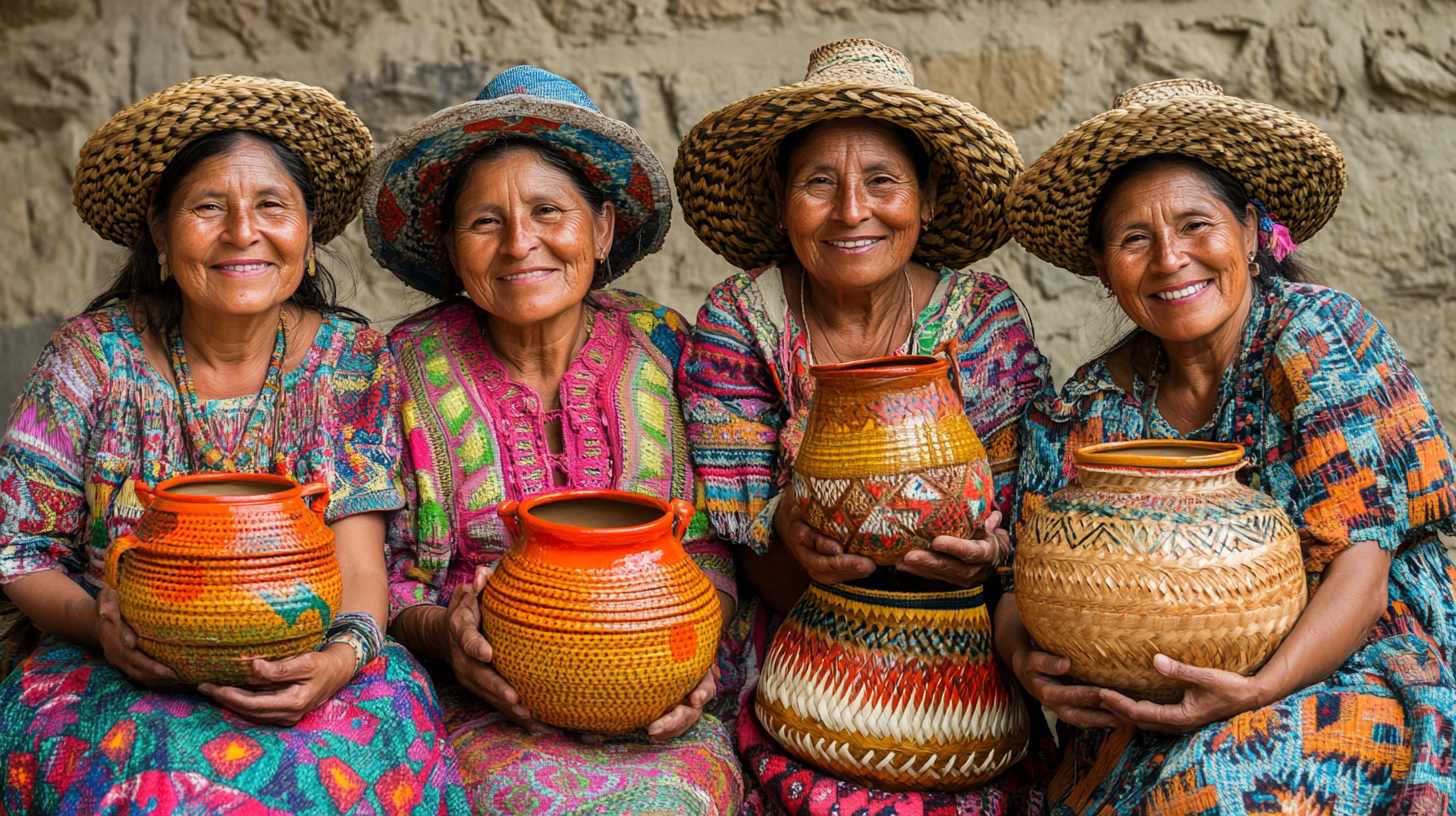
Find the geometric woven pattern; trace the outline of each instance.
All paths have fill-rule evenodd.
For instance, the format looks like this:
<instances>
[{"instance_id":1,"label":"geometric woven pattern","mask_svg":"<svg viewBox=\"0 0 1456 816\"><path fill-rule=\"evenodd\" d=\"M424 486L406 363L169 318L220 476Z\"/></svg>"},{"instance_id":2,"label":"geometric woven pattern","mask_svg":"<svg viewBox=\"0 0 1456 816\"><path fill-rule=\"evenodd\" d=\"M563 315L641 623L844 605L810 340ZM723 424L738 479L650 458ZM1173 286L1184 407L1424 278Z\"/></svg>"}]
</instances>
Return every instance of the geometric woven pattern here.
<instances>
[{"instance_id":1,"label":"geometric woven pattern","mask_svg":"<svg viewBox=\"0 0 1456 816\"><path fill-rule=\"evenodd\" d=\"M1027 714L1008 671L992 654L990 619L979 587L944 593L902 593L815 584L803 596L778 631L764 664L756 698L756 712L766 731L790 753L842 779L886 790L957 790L984 783L1024 756L1029 734Z\"/></svg>"}]
</instances>

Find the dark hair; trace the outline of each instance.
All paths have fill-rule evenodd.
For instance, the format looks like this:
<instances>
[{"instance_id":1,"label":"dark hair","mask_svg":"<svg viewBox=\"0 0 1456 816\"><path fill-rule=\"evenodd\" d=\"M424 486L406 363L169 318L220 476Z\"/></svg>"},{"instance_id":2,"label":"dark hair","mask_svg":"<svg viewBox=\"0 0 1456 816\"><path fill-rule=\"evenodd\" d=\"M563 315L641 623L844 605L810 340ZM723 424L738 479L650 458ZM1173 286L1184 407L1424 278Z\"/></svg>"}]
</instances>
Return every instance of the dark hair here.
<instances>
[{"instance_id":1,"label":"dark hair","mask_svg":"<svg viewBox=\"0 0 1456 816\"><path fill-rule=\"evenodd\" d=\"M162 282L157 258L159 253L149 226L163 224L173 195L180 184L205 160L230 153L245 139L257 140L267 146L302 193L310 225L316 221L317 200L307 167L299 157L273 138L253 131L230 130L211 133L195 139L178 151L159 177L148 218L151 223L144 223L109 287L89 304L86 311L94 311L118 303L128 304L139 331L163 332L180 320L183 304L181 291L174 277ZM303 275L299 286L287 301L302 308L335 315L351 321L364 323L368 320L358 312L339 303L337 284L321 260L321 247L315 246L315 275Z\"/></svg>"},{"instance_id":2,"label":"dark hair","mask_svg":"<svg viewBox=\"0 0 1456 816\"><path fill-rule=\"evenodd\" d=\"M547 165L565 175L593 213L600 217L608 200L606 193L591 181L579 165L558 149L534 139L505 137L495 139L485 143L455 170L445 187L441 223L443 230L452 230L457 204L471 173L476 166L505 156L514 151L531 151ZM452 267L442 274L437 297L448 300L454 300L464 285ZM604 287L608 283L609 265L604 261L596 261L592 289Z\"/></svg>"},{"instance_id":3,"label":"dark hair","mask_svg":"<svg viewBox=\"0 0 1456 816\"><path fill-rule=\"evenodd\" d=\"M1087 242L1089 247L1100 254L1105 248L1105 220L1108 206L1122 186L1133 180L1167 168L1185 169L1197 176L1240 222L1244 222L1251 199L1243 184L1226 171L1189 156L1178 154L1154 154L1133 160L1115 170L1099 192L1089 216ZM1264 273L1273 274L1297 283L1319 283L1318 276L1292 253L1278 262L1260 239L1256 240L1256 261Z\"/></svg>"},{"instance_id":4,"label":"dark hair","mask_svg":"<svg viewBox=\"0 0 1456 816\"><path fill-rule=\"evenodd\" d=\"M863 117L863 120L883 128L903 151L913 162L917 181L923 190L928 185L930 178L930 157L924 145L916 135L904 127L869 117ZM827 122L840 120L824 120L795 131L787 136L781 141L776 162L776 169L780 179L786 180L791 162L796 153L804 146L817 128Z\"/></svg>"}]
</instances>

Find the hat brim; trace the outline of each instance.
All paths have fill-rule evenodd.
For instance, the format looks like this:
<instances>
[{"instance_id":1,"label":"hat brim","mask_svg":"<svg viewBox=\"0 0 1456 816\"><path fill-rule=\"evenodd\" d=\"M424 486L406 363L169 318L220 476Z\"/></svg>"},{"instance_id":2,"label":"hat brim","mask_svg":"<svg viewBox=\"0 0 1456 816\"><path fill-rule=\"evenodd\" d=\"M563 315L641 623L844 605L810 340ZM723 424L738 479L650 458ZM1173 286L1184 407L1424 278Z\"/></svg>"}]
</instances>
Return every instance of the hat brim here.
<instances>
[{"instance_id":1,"label":"hat brim","mask_svg":"<svg viewBox=\"0 0 1456 816\"><path fill-rule=\"evenodd\" d=\"M1295 242L1302 243L1315 235L1334 214L1347 182L1343 158L1337 146L1318 127L1294 113L1264 104L1227 96L1186 96L1110 110L1081 124L1049 148L1019 177L1006 201L1006 217L1019 244L1041 259L1085 277L1098 274L1089 254L1088 229L1093 205L1114 170L1136 159L1155 154L1178 154L1198 159L1229 172L1287 228Z\"/></svg>"},{"instance_id":2,"label":"hat brim","mask_svg":"<svg viewBox=\"0 0 1456 816\"><path fill-rule=\"evenodd\" d=\"M364 176L373 149L369 132L357 116L325 89L294 82L245 76L215 75L179 83L150 96L115 115L88 139L81 150L73 184L73 201L80 218L104 238L130 248L144 227L155 184L179 149L200 136L219 131L250 131L272 137L292 152L306 165L316 196L315 240L325 244L341 233L359 211Z\"/></svg>"},{"instance_id":3,"label":"hat brim","mask_svg":"<svg viewBox=\"0 0 1456 816\"><path fill-rule=\"evenodd\" d=\"M514 94L487 100L476 100L444 109L405 132L381 152L370 168L364 194L365 231L374 258L408 285L436 297L451 294L440 291L442 278L452 268L444 240L444 197L450 178L474 153L500 138L536 139L564 152L605 194L616 210L615 234L608 260L611 280L625 273L639 260L661 248L670 224L672 203L665 170L641 137L627 124L580 106L524 94Z\"/></svg>"},{"instance_id":4,"label":"hat brim","mask_svg":"<svg viewBox=\"0 0 1456 816\"><path fill-rule=\"evenodd\" d=\"M913 257L929 266L960 268L986 257L1010 239L1002 213L1002 201L1024 165L1012 137L981 111L956 99L909 86L803 83L764 92L709 114L691 130L680 146L674 176L685 220L705 244L740 269L757 268L793 255L787 233L776 226L779 218L770 184L782 139L794 132L824 120L864 117L903 127L917 136L942 172L931 225L922 232Z\"/></svg>"}]
</instances>

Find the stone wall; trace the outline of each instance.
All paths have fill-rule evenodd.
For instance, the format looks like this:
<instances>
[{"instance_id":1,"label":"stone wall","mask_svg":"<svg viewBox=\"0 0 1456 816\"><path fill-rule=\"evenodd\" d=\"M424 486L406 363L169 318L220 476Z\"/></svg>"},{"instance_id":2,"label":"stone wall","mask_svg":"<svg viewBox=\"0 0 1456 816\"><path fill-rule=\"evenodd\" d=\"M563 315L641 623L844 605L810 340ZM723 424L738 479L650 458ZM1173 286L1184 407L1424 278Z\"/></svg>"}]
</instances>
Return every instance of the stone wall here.
<instances>
[{"instance_id":1,"label":"stone wall","mask_svg":"<svg viewBox=\"0 0 1456 816\"><path fill-rule=\"evenodd\" d=\"M1456 416L1456 35L1454 0L1309 0L1302 2L1083 0L215 0L0 0L0 386L0 399L8 405L55 320L83 308L117 263L118 252L81 225L70 205L70 178L81 142L113 113L153 90L194 75L223 72L278 76L326 86L360 112L381 146L425 114L472 97L490 75L526 61L575 79L609 113L633 124L670 167L681 135L708 111L757 91L801 79L810 49L844 37L873 37L908 53L923 85L973 102L1011 129L1028 161L1074 125L1106 108L1116 93L1138 83L1175 76L1204 76L1235 93L1299 110L1329 132L1347 156L1350 186L1335 221L1306 248L1331 284L1360 297L1394 333L1442 414ZM981 265L1006 277L1025 300L1059 379L1122 331L1114 309L1069 273L1041 264L1012 244ZM693 316L707 289L733 270L699 243L678 217L666 248L621 282ZM371 262L357 222L334 247L359 270L352 303L385 325L423 303Z\"/></svg>"}]
</instances>

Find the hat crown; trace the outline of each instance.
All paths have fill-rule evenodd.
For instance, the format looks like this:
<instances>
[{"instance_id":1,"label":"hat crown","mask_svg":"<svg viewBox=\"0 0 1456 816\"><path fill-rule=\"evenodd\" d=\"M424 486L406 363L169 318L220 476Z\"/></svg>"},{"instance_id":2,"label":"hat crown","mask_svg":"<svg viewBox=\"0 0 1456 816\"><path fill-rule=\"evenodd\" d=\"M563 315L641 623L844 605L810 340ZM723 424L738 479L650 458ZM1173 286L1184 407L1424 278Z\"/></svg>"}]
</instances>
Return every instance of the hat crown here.
<instances>
[{"instance_id":1,"label":"hat crown","mask_svg":"<svg viewBox=\"0 0 1456 816\"><path fill-rule=\"evenodd\" d=\"M1135 105L1145 106L1170 99L1189 97L1216 97L1224 95L1222 87L1207 80L1196 78L1179 78L1154 82L1137 86L1124 92L1114 100L1113 108L1126 108Z\"/></svg>"},{"instance_id":2,"label":"hat crown","mask_svg":"<svg viewBox=\"0 0 1456 816\"><path fill-rule=\"evenodd\" d=\"M805 82L819 84L836 84L845 83L890 86L914 86L914 76L911 64L904 54L877 41L866 39L847 39L828 44L815 49L810 56Z\"/></svg>"},{"instance_id":3,"label":"hat crown","mask_svg":"<svg viewBox=\"0 0 1456 816\"><path fill-rule=\"evenodd\" d=\"M491 100L511 95L526 95L552 101L569 103L597 113L601 112L582 89L572 82L551 72L529 65L521 65L503 71L490 81L475 99L479 101Z\"/></svg>"}]
</instances>

